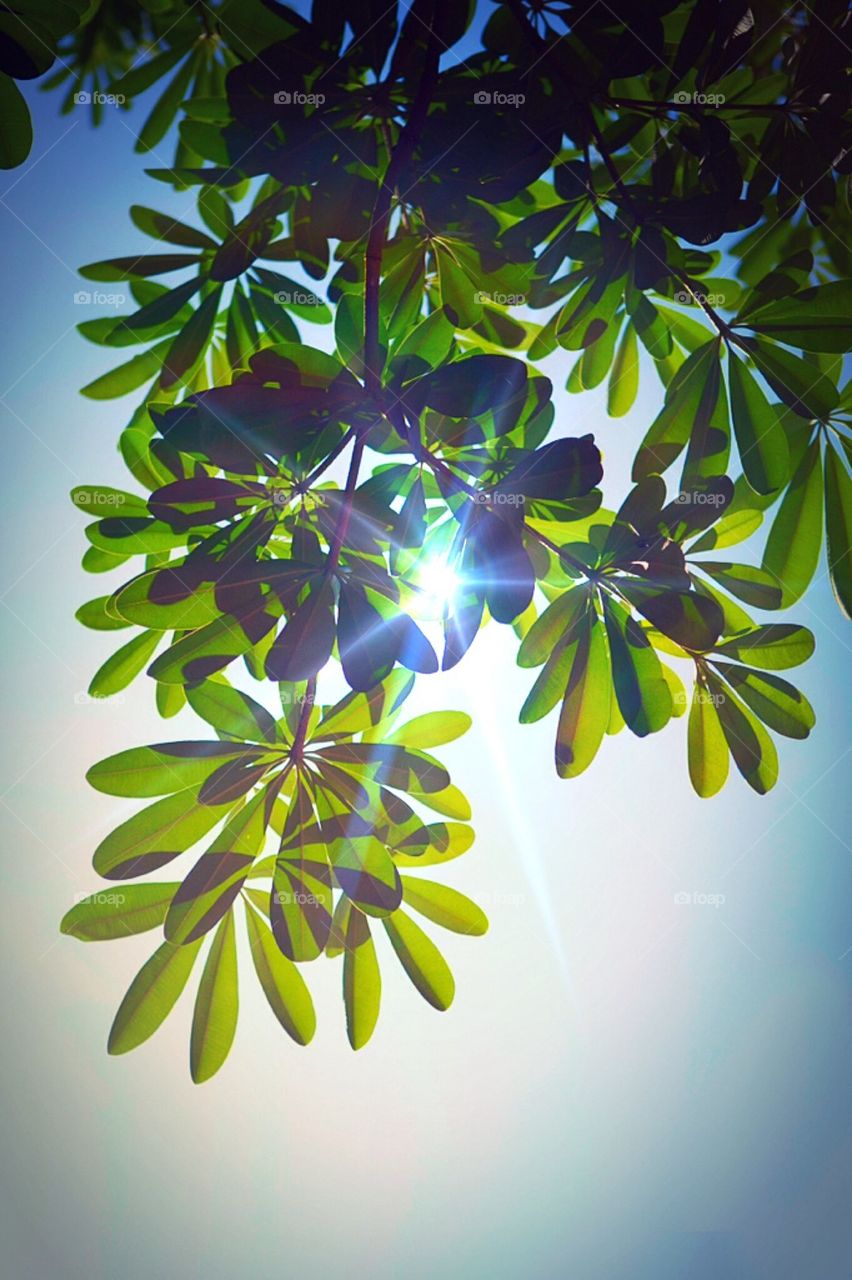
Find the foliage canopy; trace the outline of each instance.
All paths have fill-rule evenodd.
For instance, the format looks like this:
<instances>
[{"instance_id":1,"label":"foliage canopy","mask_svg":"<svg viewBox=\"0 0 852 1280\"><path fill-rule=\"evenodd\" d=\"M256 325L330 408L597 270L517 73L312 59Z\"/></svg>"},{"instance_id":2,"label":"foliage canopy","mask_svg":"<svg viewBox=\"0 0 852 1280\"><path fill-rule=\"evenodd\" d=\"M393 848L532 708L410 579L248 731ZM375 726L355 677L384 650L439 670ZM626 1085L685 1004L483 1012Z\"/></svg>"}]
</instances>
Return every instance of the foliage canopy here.
<instances>
[{"instance_id":1,"label":"foliage canopy","mask_svg":"<svg viewBox=\"0 0 852 1280\"><path fill-rule=\"evenodd\" d=\"M275 1016L297 1044L310 1041L316 1020L301 966L322 956L342 957L347 1033L354 1049L368 1041L380 1010L379 928L422 997L446 1010L455 984L441 953L409 912L460 934L484 933L484 913L456 890L420 874L464 854L473 841L468 804L433 751L466 731L469 718L451 710L399 721L414 679L460 663L487 620L513 628L532 685L519 714L525 724L555 712L554 768L563 779L583 773L609 734L653 735L688 711L688 776L700 797L720 791L731 763L760 795L777 781L776 736L807 738L815 713L784 672L810 658L815 639L803 625L771 618L799 601L815 575L823 544L839 609L850 617L852 384L842 377L852 338L850 18L836 0L784 8L762 0L518 1L480 6L460 0L314 2L310 20L280 4L14 0L3 21L4 164L19 164L29 149L28 113L15 84L59 65L47 87L65 86L64 110L90 102L95 116L142 99L148 108L136 147L155 159L150 178L198 210L191 218L134 205L130 218L153 241L149 254L112 257L82 268L88 281L126 281L138 310L80 324L82 334L120 362L82 390L96 400L143 392L119 440L132 489L76 488L72 500L90 516L83 567L121 580L77 613L86 627L132 633L92 678L91 694L109 697L147 669L166 719L188 704L213 736L132 748L93 766L88 781L105 794L144 799L144 807L100 842L93 866L117 891L96 893L66 914L63 931L88 942L162 928L165 938L133 982L111 1028L110 1052L127 1052L153 1033L176 1002L210 934L196 997L190 1056L193 1080L207 1080L227 1057L238 1017L235 913L240 902L257 977ZM611 511L603 506L604 461L591 432L573 429L586 390L605 385L613 419L635 405L640 375L653 381L659 408L636 447L631 490ZM539 363L561 350L572 354L566 390L578 397L570 423ZM135 883L210 839L181 881ZM235 685L237 668L280 693L280 717ZM337 661L351 691L332 706L318 692ZM429 572L437 566L454 587L430 617ZM728 558L768 521L762 556ZM327 341L311 346L309 326L326 326Z\"/></svg>"}]
</instances>

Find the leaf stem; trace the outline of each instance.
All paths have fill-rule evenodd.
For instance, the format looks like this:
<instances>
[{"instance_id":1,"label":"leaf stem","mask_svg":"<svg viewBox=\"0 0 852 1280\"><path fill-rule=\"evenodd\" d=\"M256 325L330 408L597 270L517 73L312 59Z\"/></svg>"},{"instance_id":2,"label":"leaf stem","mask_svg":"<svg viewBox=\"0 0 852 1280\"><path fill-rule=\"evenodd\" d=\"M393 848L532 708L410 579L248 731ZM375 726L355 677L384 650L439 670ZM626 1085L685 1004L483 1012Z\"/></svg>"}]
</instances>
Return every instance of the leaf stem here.
<instances>
[{"instance_id":1,"label":"leaf stem","mask_svg":"<svg viewBox=\"0 0 852 1280\"><path fill-rule=\"evenodd\" d=\"M308 680L294 739L290 754L292 760L300 763L303 757L304 748L310 715L315 699L317 683L317 677L313 676Z\"/></svg>"}]
</instances>

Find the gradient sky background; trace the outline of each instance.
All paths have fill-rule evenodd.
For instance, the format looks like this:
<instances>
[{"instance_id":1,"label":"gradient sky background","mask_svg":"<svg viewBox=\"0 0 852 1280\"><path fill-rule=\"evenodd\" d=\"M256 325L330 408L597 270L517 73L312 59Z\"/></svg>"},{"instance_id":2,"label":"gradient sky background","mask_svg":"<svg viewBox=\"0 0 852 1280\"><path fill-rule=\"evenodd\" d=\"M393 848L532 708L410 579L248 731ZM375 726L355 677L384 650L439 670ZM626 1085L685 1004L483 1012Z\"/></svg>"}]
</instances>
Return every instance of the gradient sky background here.
<instances>
[{"instance_id":1,"label":"gradient sky background","mask_svg":"<svg viewBox=\"0 0 852 1280\"><path fill-rule=\"evenodd\" d=\"M320 1027L306 1050L282 1035L245 963L236 1046L220 1075L199 1089L189 1082L188 1043L193 983L158 1035L127 1058L108 1058L104 1045L116 1006L152 946L151 935L97 947L59 936L58 920L77 895L99 887L89 859L96 844L134 805L90 792L82 775L94 760L131 744L196 734L191 715L163 727L144 680L110 703L84 702L79 695L116 642L75 623L74 608L111 585L80 571L84 522L66 497L76 482L130 486L115 446L133 399L96 404L77 390L108 366L109 357L76 334L74 325L103 311L74 303L78 264L144 247L126 212L135 201L187 217L193 201L149 180L131 146L144 114L112 112L96 134L82 114L59 120L55 100L33 93L37 143L26 167L3 176L0 212L7 280L2 372L4 563L0 616L5 646L3 822L4 1162L0 1217L9 1280L275 1277L289 1275L370 1277L573 1277L594 1280L848 1280L852 1250L848 999L852 959L847 692L850 641L823 574L791 616L816 631L818 655L794 676L815 705L819 724L807 743L780 742L781 782L760 799L735 775L719 798L703 803L688 788L684 720L649 741L612 738L584 777L561 783L551 769L553 720L520 728L516 716L531 679L515 666L512 631L490 625L457 671L419 683L410 706L467 708L475 728L443 754L473 805L477 844L445 877L485 906L492 927L484 939L439 938L458 980L455 1005L440 1017L416 995L381 937L383 1011L374 1041L356 1056L346 1044L338 961L309 969ZM631 452L660 399L659 385L649 372L630 418L608 422L599 394L558 395L560 432L594 431L605 453L608 503L623 495ZM725 895L719 907L677 904L678 892ZM564 386L567 359L547 369Z\"/></svg>"}]
</instances>

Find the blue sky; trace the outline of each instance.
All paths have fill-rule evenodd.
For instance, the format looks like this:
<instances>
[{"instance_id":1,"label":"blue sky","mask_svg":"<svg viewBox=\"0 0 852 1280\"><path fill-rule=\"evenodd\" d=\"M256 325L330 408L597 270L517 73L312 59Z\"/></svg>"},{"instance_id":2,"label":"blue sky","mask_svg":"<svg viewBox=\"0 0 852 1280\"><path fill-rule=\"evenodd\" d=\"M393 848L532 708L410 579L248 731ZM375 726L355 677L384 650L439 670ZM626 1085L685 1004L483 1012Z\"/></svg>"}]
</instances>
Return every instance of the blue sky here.
<instances>
[{"instance_id":1,"label":"blue sky","mask_svg":"<svg viewBox=\"0 0 852 1280\"><path fill-rule=\"evenodd\" d=\"M530 677L515 666L511 631L490 625L457 671L418 683L414 708L463 707L475 718L472 733L445 751L454 778L472 800L478 842L446 879L482 903L492 922L485 939L441 939L457 979L457 1003L442 1017L423 1004L384 949L385 1001L376 1039L356 1056L346 1046L337 966L312 966L319 1032L307 1050L284 1041L252 981L246 982L236 1047L221 1074L199 1090L188 1082L189 994L157 1037L128 1058L108 1059L104 1044L115 1007L151 944L146 937L99 948L58 937L58 920L77 894L96 888L90 853L126 807L88 790L82 775L94 760L128 745L194 732L191 717L164 731L144 681L115 703L89 704L79 697L111 641L76 625L74 608L106 588L80 571L84 522L66 497L74 483L128 484L115 444L133 400L95 404L77 389L106 368L103 353L76 335L75 324L102 312L74 303L77 264L143 247L126 211L136 201L185 217L192 202L147 178L132 147L141 112L111 113L96 134L82 115L59 119L53 101L32 94L37 140L28 164L1 180L7 323L0 376L6 464L3 470L4 796L6 1031L3 1052L13 1103L3 1118L9 1151L1 1212L10 1276L90 1277L280 1275L303 1265L321 1276L582 1277L586 1280L846 1279L851 1238L844 1192L850 1177L848 1000L852 960L848 729L849 638L820 567L817 584L790 616L815 630L818 654L797 676L819 717L808 743L780 742L781 783L760 799L735 776L719 798L701 803L688 788L683 721L644 743L620 734L581 779L560 783L551 768L553 720L527 728L516 723ZM559 433L595 432L607 459L606 499L617 502L635 445L660 398L649 371L630 417L608 422L599 395L557 396ZM569 365L558 356L550 372L562 387Z\"/></svg>"}]
</instances>

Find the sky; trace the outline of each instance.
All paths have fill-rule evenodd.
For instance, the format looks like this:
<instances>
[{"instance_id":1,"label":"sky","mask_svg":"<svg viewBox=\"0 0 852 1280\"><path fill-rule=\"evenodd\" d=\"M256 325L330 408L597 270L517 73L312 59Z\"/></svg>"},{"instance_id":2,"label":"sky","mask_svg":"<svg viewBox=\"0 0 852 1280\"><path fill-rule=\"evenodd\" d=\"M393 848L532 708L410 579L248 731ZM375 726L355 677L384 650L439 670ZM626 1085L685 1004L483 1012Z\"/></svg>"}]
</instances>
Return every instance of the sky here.
<instances>
[{"instance_id":1,"label":"sky","mask_svg":"<svg viewBox=\"0 0 852 1280\"><path fill-rule=\"evenodd\" d=\"M189 991L150 1042L124 1058L105 1054L114 1009L151 947L151 935L98 947L60 936L57 923L75 897L99 887L89 860L98 841L134 806L90 791L83 774L94 761L132 744L195 734L191 715L163 728L145 680L107 703L83 695L112 641L75 623L74 609L107 587L80 570L84 521L67 498L78 482L130 486L115 445L134 401L85 401L78 389L107 368L104 353L77 335L76 324L103 312L75 301L79 264L144 246L126 211L141 202L185 218L190 199L151 181L132 147L142 114L111 112L97 134L83 115L58 118L55 101L32 93L37 139L29 162L0 181L7 326L0 358L4 578L0 593L6 726L0 816L3 826L4 1160L0 1223L9 1277L105 1280L181 1275L188 1280L346 1274L358 1280L554 1277L622 1280L847 1280L852 1236L847 1200L851 1169L848 999L852 966L848 716L849 640L821 564L814 587L789 616L815 630L817 656L794 676L817 710L817 726L807 743L780 741L781 781L760 799L735 775L718 798L701 802L688 787L684 720L645 742L621 733L579 780L559 781L551 767L554 718L523 728L516 719L531 678L517 667L511 630L489 625L456 671L417 683L412 709L465 708L475 725L441 754L474 807L475 848L446 870L446 881L479 901L492 922L485 938L440 937L457 981L456 1002L441 1016L420 1000L385 945L381 947L383 1012L373 1042L354 1055L346 1042L338 963L317 962L307 974L320 1020L314 1042L300 1049L281 1034L250 974L243 985L237 1042L220 1074L199 1089L188 1078ZM605 454L607 502L623 494L630 455L659 402L660 387L645 370L639 400L627 419L607 420L600 394L557 395L560 434L594 433ZM559 355L547 370L563 388L569 362Z\"/></svg>"}]
</instances>

